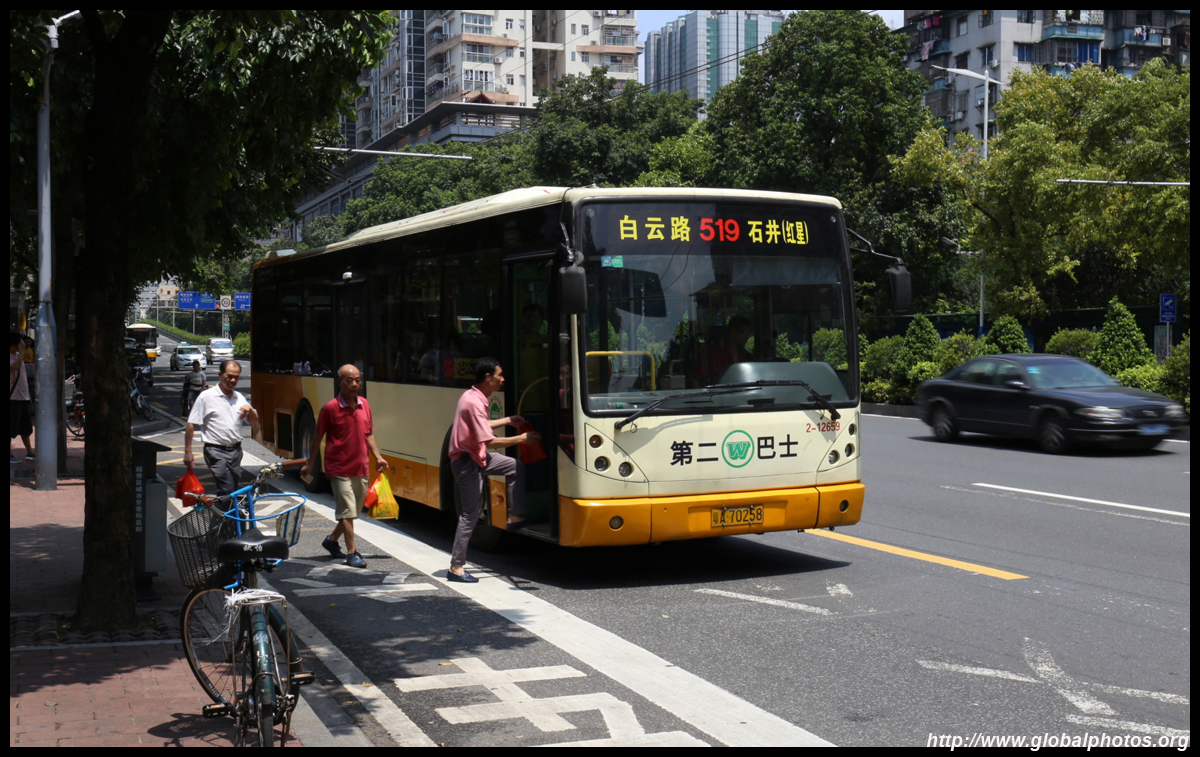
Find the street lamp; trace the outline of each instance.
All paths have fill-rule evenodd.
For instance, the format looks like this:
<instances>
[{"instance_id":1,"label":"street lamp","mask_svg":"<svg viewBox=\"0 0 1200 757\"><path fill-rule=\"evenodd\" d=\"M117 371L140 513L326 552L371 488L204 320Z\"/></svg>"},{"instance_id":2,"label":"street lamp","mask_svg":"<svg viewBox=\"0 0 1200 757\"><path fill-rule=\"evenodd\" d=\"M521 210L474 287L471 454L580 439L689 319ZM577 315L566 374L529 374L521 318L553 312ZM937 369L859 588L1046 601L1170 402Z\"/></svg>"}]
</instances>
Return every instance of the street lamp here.
<instances>
[{"instance_id":1,"label":"street lamp","mask_svg":"<svg viewBox=\"0 0 1200 757\"><path fill-rule=\"evenodd\" d=\"M985 161L988 156L988 115L990 107L989 97L990 93L990 83L999 85L1002 83L992 79L985 74L981 74L965 69L944 67L933 65L934 68L985 82L984 91L983 126L983 147L982 156Z\"/></svg>"}]
</instances>

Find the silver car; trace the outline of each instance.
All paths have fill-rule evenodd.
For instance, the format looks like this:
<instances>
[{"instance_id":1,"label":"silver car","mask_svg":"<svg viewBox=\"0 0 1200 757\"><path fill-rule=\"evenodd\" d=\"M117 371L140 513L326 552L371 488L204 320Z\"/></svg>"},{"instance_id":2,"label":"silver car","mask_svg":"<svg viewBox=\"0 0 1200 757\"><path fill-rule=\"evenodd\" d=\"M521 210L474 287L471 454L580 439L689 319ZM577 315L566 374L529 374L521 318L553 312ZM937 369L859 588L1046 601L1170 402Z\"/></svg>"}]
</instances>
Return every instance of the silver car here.
<instances>
[{"instance_id":1,"label":"silver car","mask_svg":"<svg viewBox=\"0 0 1200 757\"><path fill-rule=\"evenodd\" d=\"M199 346L183 344L179 344L171 355L170 362L170 368L172 371L183 370L191 370L193 361L199 361L202 368L206 367L206 358L204 353Z\"/></svg>"},{"instance_id":2,"label":"silver car","mask_svg":"<svg viewBox=\"0 0 1200 757\"><path fill-rule=\"evenodd\" d=\"M218 364L222 360L234 358L234 352L232 340L221 338L215 338L210 340L206 348L206 353L208 364Z\"/></svg>"}]
</instances>

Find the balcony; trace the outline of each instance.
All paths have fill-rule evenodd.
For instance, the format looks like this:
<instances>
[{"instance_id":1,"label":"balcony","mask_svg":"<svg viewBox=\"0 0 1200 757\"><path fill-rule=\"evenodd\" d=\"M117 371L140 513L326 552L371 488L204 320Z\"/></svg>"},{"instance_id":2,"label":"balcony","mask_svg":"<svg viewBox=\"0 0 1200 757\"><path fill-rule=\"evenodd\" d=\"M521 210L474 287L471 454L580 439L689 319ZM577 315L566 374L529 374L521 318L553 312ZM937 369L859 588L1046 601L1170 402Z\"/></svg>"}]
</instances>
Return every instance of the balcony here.
<instances>
[{"instance_id":1,"label":"balcony","mask_svg":"<svg viewBox=\"0 0 1200 757\"><path fill-rule=\"evenodd\" d=\"M1056 39L1102 40L1104 35L1103 25L1104 21L1104 10L1086 10L1072 11L1054 10L1052 19L1048 18L1044 21L1042 40Z\"/></svg>"},{"instance_id":2,"label":"balcony","mask_svg":"<svg viewBox=\"0 0 1200 757\"><path fill-rule=\"evenodd\" d=\"M1157 47L1164 46L1165 29L1158 27L1141 26L1143 27L1119 29L1112 32L1113 36L1111 47L1118 47L1126 45Z\"/></svg>"}]
</instances>

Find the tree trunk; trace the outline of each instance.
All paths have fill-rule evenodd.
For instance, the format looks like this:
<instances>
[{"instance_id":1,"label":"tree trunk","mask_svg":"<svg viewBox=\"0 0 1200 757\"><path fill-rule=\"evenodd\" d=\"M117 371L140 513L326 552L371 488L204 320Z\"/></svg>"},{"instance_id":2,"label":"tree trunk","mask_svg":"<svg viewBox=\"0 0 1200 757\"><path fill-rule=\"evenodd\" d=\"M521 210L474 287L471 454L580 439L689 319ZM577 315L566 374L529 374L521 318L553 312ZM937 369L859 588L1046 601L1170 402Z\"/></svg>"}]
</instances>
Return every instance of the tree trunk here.
<instances>
[{"instance_id":1,"label":"tree trunk","mask_svg":"<svg viewBox=\"0 0 1200 757\"><path fill-rule=\"evenodd\" d=\"M76 621L82 631L131 627L134 621L135 593L133 567L134 495L131 464L129 382L128 365L124 349L124 315L134 293L135 276L141 272L131 271L130 236L131 210L135 201L135 161L145 117L156 51L170 23L171 11L130 11L111 40L95 11L83 11L84 23L95 54L94 101L85 121L83 150L87 158L84 182L86 198L85 223L86 248L78 260L78 289L77 348L82 364L87 412L87 433L85 437L85 512L83 573Z\"/></svg>"}]
</instances>

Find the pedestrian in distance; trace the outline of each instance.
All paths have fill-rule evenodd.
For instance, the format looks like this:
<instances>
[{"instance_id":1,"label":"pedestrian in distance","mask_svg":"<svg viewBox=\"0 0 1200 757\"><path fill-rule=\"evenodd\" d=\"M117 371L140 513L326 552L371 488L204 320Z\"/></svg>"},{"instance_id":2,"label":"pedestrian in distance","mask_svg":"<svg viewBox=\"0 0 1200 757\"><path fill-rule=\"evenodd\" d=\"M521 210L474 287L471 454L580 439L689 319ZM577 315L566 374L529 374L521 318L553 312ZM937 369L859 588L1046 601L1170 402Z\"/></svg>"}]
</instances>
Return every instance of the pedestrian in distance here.
<instances>
[{"instance_id":1,"label":"pedestrian in distance","mask_svg":"<svg viewBox=\"0 0 1200 757\"><path fill-rule=\"evenodd\" d=\"M323 540L322 545L335 558L345 557L346 564L352 567L366 567L355 541L354 523L364 509L368 485L368 453L374 458L376 471L383 473L388 467L374 439L372 415L366 398L358 396L362 386L361 372L349 363L337 371L339 394L321 408L309 455L300 475L307 479L311 474L313 462L320 453L321 438L325 437L324 468L335 495L337 524L330 536ZM341 552L338 540L345 535L346 553Z\"/></svg>"},{"instance_id":2,"label":"pedestrian in distance","mask_svg":"<svg viewBox=\"0 0 1200 757\"><path fill-rule=\"evenodd\" d=\"M241 462L243 458L241 424L248 422L255 431L259 423L259 416L244 395L235 390L240 378L241 368L237 361L229 359L221 361L217 385L200 393L192 406L185 431L184 461L189 471L195 466L192 445L195 428L201 428L204 459L214 479L218 495L227 495L240 488Z\"/></svg>"},{"instance_id":3,"label":"pedestrian in distance","mask_svg":"<svg viewBox=\"0 0 1200 757\"><path fill-rule=\"evenodd\" d=\"M192 362L192 370L184 380L180 399L182 411L185 415L189 412L193 398L189 396L193 393L197 395L207 389L207 380L198 360Z\"/></svg>"},{"instance_id":4,"label":"pedestrian in distance","mask_svg":"<svg viewBox=\"0 0 1200 757\"><path fill-rule=\"evenodd\" d=\"M508 510L506 519L508 531L516 531L532 522L526 519L524 465L518 458L496 454L490 451L520 444L532 444L540 442L540 435L533 431L510 437L496 437L492 430L508 425L516 427L526 421L518 415L496 420L488 420L489 397L504 386L503 369L495 358L485 357L477 363L475 371L476 382L459 400L450 439L449 456L462 508L453 545L448 581L475 583L479 580L464 570L467 546L478 519L484 487L490 475L506 476Z\"/></svg>"},{"instance_id":5,"label":"pedestrian in distance","mask_svg":"<svg viewBox=\"0 0 1200 757\"><path fill-rule=\"evenodd\" d=\"M24 339L20 333L11 331L10 336L10 464L17 464L22 460L11 451L11 440L20 436L25 448L24 461L35 461L34 452L30 442L33 431L31 408L31 400L22 349Z\"/></svg>"}]
</instances>

